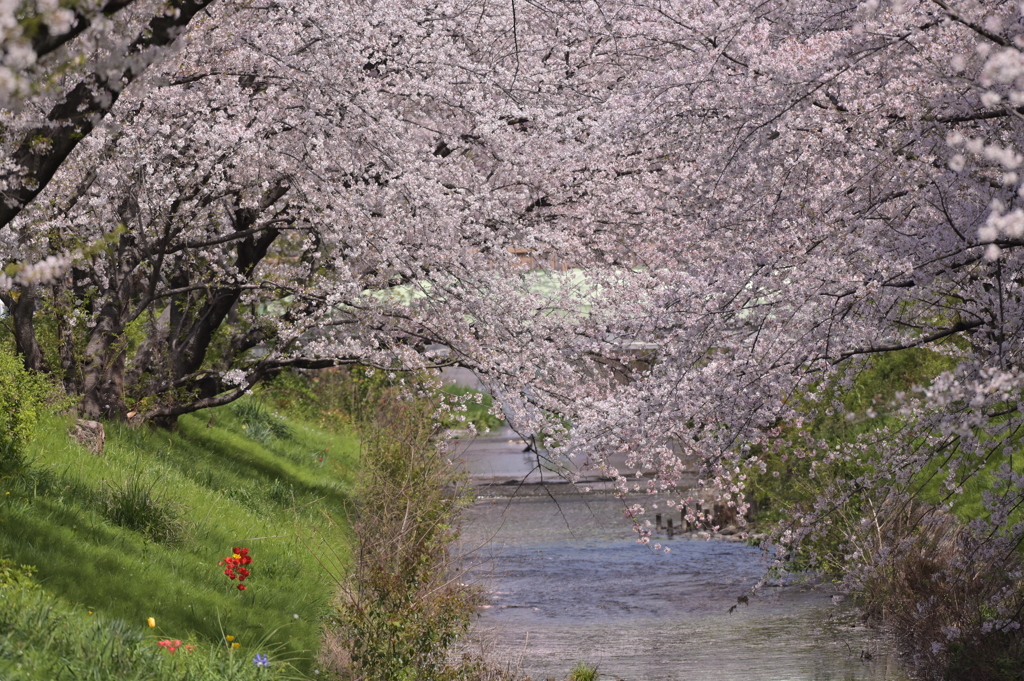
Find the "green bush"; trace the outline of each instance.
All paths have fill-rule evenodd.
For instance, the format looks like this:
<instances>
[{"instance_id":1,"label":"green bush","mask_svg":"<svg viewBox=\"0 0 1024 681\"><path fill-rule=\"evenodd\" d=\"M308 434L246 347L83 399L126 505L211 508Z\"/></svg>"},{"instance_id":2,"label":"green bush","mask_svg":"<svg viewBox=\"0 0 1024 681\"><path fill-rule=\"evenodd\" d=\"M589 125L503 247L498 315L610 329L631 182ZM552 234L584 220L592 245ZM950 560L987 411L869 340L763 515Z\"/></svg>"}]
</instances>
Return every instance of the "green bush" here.
<instances>
[{"instance_id":1,"label":"green bush","mask_svg":"<svg viewBox=\"0 0 1024 681\"><path fill-rule=\"evenodd\" d=\"M794 513L811 510L837 481L854 480L873 471L878 451L866 445L862 455L853 460L840 458L830 459L824 452L861 442L867 435L880 438L905 426L896 406L899 392L910 393L915 385L928 385L938 375L956 365L950 357L925 349L913 348L876 355L847 367L847 380L836 380L820 388L812 400L808 395L795 398L804 420L800 423L779 423L778 434L770 444L751 447L750 453L767 462L767 473L762 474L755 466L748 469L747 498L757 510L755 519L767 526L775 524L786 528ZM837 577L846 571L847 541L851 528L870 512L868 498L862 493L854 493L832 512L827 522L816 528L815 540L805 540L790 558L790 568L818 570Z\"/></svg>"},{"instance_id":2,"label":"green bush","mask_svg":"<svg viewBox=\"0 0 1024 681\"><path fill-rule=\"evenodd\" d=\"M384 396L392 391L397 380L390 377L386 372L366 367L354 366L311 372L288 372L280 374L273 382L264 388L260 395L276 408L299 414L323 427L337 428L372 422L376 407Z\"/></svg>"},{"instance_id":3,"label":"green bush","mask_svg":"<svg viewBox=\"0 0 1024 681\"><path fill-rule=\"evenodd\" d=\"M31 439L35 425L38 419L39 409L48 397L52 395L53 390L43 378L25 370L20 358L0 346L0 475L7 474L22 468L24 451Z\"/></svg>"},{"instance_id":4,"label":"green bush","mask_svg":"<svg viewBox=\"0 0 1024 681\"><path fill-rule=\"evenodd\" d=\"M353 526L355 537L354 558L337 604L338 639L352 661L348 674L363 681L428 681L457 678L459 671L447 665L448 649L468 627L477 596L475 591L453 579L453 567L449 561L449 545L458 537L457 520L459 511L470 501L457 474L448 465L434 440L440 426L431 419L433 404L387 400L377 404L375 423L363 427L362 481L357 502L358 516Z\"/></svg>"},{"instance_id":5,"label":"green bush","mask_svg":"<svg viewBox=\"0 0 1024 681\"><path fill-rule=\"evenodd\" d=\"M357 366L306 373L287 373L279 375L261 395L278 408L301 412L308 418L313 418L323 425L338 424L345 425L367 423L374 419L376 407L382 399L392 397L406 385L420 381L422 376L404 374L400 376L372 368ZM446 402L448 415L442 425L449 428L465 428L471 424L480 433L504 426L504 421L491 413L493 402L491 395L462 386L446 385L438 397Z\"/></svg>"}]
</instances>

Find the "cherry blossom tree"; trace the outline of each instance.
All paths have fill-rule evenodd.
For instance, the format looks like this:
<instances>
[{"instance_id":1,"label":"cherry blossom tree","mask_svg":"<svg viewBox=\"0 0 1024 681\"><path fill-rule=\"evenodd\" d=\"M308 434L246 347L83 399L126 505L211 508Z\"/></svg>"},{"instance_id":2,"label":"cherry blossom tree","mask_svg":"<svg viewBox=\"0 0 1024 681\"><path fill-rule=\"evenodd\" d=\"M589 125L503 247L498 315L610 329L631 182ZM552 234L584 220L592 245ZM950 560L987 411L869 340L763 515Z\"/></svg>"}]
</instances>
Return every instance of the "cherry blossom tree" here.
<instances>
[{"instance_id":1,"label":"cherry blossom tree","mask_svg":"<svg viewBox=\"0 0 1024 681\"><path fill-rule=\"evenodd\" d=\"M940 3L911 3L895 8L807 2L749 7L742 3L627 4L583 13L570 2L542 8L498 3L323 8L320 3L196 5L165 18L191 27L180 52L151 66L137 88L93 98L113 111L96 129L96 112L47 143L31 124L11 152L20 180L8 195L10 260L69 253L113 233L108 250L90 255L54 293L92 302L81 314L94 342L84 361L115 368L102 346L117 347L128 325L148 320L152 337L132 348L144 358L162 342L181 349L168 378L151 381L151 396L208 383L205 397L228 394L222 379L240 357L259 347L256 378L287 365L366 361L405 367L430 365L419 348L442 342L516 403L521 418L559 412L573 416L590 447L658 452L667 440L685 441L721 422L735 425L701 446L726 452L785 414L787 396L846 358L979 330L987 323L967 309L936 314L959 281L939 274L992 267L978 255L976 226L993 198L1014 196L999 172L950 170L945 136L956 123L1013 131L981 102L978 80L953 66L974 57L975 42L1007 39ZM507 250L530 248L539 260L557 254L588 272L585 286L564 276L556 296L531 294ZM215 332L230 318L240 326L217 370L203 365ZM653 369L630 375L631 341L659 347ZM419 293L412 307L393 295L367 296L401 284ZM122 413L123 399L97 398L89 413ZM124 379L80 376L78 389L104 382L119 396ZM44 360L27 331L18 345L36 367ZM71 94L96 87L90 74L58 106L89 107ZM629 385L610 384L593 365L615 365ZM28 329L36 304L21 303L15 327ZM968 297L972 306L994 304L979 283ZM623 431L602 426L614 412L630 422ZM79 371L70 355L62 359L69 381ZM141 360L132 381L155 367Z\"/></svg>"},{"instance_id":2,"label":"cherry blossom tree","mask_svg":"<svg viewBox=\"0 0 1024 681\"><path fill-rule=\"evenodd\" d=\"M42 195L9 226L13 257L28 261L32 253L66 252L108 239L108 247L79 260L70 277L52 290L66 384L82 394L86 414L123 415L125 371L138 399L166 400L145 413L158 419L234 399L256 382L286 366L323 366L352 361L402 368L430 366L422 351L426 344L444 342L466 363L476 366L497 338L544 347L566 372L574 373L558 348L571 346L549 299L525 291L507 248L536 241L559 247L567 232L543 214L545 188L537 183L553 161L535 153L536 144L568 147L586 131L581 119L560 107L582 98L575 92L526 104L505 90L511 84L529 94L526 69L520 75L513 48L519 37L511 24L496 31L502 42L479 45L456 28L463 9L381 7L323 13L323 6L259 6L243 3L212 7L192 28L189 47L161 66L152 66L135 99L121 101L106 122L78 143ZM9 299L20 348L35 368L45 366L32 325L36 307L28 280ZM402 283L429 294L413 307L366 292L391 290ZM146 322L148 336L126 365L124 338L129 324ZM88 328L84 358L70 351L79 319ZM497 333L480 333L488 312L502 308ZM216 334L230 327L230 336L218 339L216 366L206 361ZM508 362L524 360L507 346Z\"/></svg>"}]
</instances>

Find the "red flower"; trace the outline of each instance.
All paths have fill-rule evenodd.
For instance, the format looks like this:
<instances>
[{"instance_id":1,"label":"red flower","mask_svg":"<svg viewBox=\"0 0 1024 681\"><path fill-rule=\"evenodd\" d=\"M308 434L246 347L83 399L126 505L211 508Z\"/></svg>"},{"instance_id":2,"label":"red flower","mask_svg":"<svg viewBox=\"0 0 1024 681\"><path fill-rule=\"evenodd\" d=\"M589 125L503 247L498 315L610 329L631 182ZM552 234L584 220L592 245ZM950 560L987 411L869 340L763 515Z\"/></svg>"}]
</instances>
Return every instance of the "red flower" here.
<instances>
[{"instance_id":1,"label":"red flower","mask_svg":"<svg viewBox=\"0 0 1024 681\"><path fill-rule=\"evenodd\" d=\"M167 649L169 653L174 654L181 645L181 640L175 640L173 641L169 640L158 641L157 645Z\"/></svg>"},{"instance_id":2,"label":"red flower","mask_svg":"<svg viewBox=\"0 0 1024 681\"><path fill-rule=\"evenodd\" d=\"M231 555L218 562L218 565L226 566L224 573L229 579L241 582L250 576L250 571L243 566L250 564L253 560L249 555L249 549L244 547L233 547ZM245 586L238 584L239 590L245 590Z\"/></svg>"}]
</instances>

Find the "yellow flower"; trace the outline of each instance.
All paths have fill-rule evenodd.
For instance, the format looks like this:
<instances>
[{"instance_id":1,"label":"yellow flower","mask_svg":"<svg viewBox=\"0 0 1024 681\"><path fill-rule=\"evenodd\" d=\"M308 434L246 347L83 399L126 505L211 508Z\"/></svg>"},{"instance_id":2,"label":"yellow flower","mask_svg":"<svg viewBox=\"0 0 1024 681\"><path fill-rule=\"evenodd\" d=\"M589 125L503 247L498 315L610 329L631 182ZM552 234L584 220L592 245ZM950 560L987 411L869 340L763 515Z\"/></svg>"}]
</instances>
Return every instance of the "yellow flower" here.
<instances>
[{"instance_id":1,"label":"yellow flower","mask_svg":"<svg viewBox=\"0 0 1024 681\"><path fill-rule=\"evenodd\" d=\"M234 641L234 639L235 637L231 635L228 635L225 637L228 642Z\"/></svg>"},{"instance_id":2,"label":"yellow flower","mask_svg":"<svg viewBox=\"0 0 1024 681\"><path fill-rule=\"evenodd\" d=\"M241 647L241 644L238 642L233 642L231 647L236 649Z\"/></svg>"},{"instance_id":3,"label":"yellow flower","mask_svg":"<svg viewBox=\"0 0 1024 681\"><path fill-rule=\"evenodd\" d=\"M151 617L150 616L147 620L148 626L151 628L155 628L156 624L155 618Z\"/></svg>"}]
</instances>

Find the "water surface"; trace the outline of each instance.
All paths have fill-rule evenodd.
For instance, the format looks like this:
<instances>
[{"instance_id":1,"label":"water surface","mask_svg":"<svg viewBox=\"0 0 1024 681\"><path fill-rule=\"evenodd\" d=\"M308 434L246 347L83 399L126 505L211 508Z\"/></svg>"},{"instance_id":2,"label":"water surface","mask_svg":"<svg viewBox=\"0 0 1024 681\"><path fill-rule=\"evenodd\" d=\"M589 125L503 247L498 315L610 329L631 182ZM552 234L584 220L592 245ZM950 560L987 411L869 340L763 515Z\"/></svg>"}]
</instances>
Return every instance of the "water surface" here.
<instances>
[{"instance_id":1,"label":"water surface","mask_svg":"<svg viewBox=\"0 0 1024 681\"><path fill-rule=\"evenodd\" d=\"M670 549L667 554L639 545L622 515L623 502L610 495L555 495L483 499L468 511L462 546L473 552L471 578L486 585L490 606L482 610L475 626L476 636L491 657L519 666L534 679L562 678L578 660L598 665L603 678L636 681L728 680L775 681L901 681L905 679L888 638L860 623L855 611L834 601L830 589L803 584L765 588L756 596L749 591L765 574L759 550L741 543L658 537L654 539ZM749 594L749 606L737 602L737 598Z\"/></svg>"}]
</instances>

